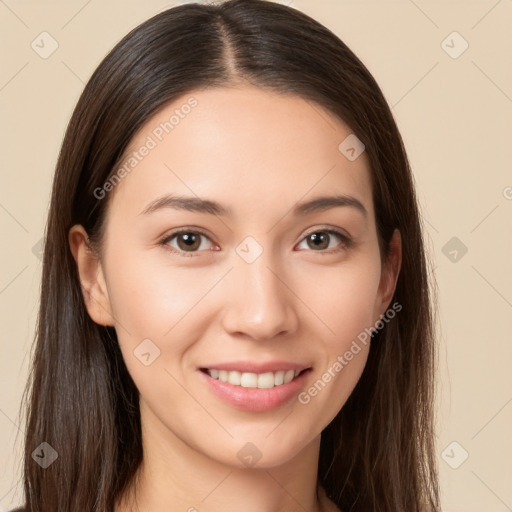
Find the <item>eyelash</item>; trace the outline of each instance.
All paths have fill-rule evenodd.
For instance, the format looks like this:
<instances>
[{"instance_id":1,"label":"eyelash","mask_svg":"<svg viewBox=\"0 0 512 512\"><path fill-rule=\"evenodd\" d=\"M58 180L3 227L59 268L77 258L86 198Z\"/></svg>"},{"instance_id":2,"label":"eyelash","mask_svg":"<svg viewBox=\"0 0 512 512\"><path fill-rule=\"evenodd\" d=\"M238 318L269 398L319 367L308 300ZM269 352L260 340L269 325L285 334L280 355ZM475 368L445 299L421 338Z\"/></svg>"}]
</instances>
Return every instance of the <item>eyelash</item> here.
<instances>
[{"instance_id":1,"label":"eyelash","mask_svg":"<svg viewBox=\"0 0 512 512\"><path fill-rule=\"evenodd\" d=\"M167 235L162 239L160 240L159 245L163 246L165 249L175 254L186 257L198 256L203 251L197 251L189 252L178 250L170 246L169 243L172 239L179 235L184 233L189 234L195 234L202 235L209 239L208 234L201 230L196 228L192 229L182 228ZM301 240L301 242L309 236L316 233L325 233L337 235L341 240L339 247L334 250L326 251L327 250L315 251L310 252L316 252L323 255L331 255L349 249L353 243L352 239L337 229L327 228L324 229L318 228L306 234Z\"/></svg>"}]
</instances>

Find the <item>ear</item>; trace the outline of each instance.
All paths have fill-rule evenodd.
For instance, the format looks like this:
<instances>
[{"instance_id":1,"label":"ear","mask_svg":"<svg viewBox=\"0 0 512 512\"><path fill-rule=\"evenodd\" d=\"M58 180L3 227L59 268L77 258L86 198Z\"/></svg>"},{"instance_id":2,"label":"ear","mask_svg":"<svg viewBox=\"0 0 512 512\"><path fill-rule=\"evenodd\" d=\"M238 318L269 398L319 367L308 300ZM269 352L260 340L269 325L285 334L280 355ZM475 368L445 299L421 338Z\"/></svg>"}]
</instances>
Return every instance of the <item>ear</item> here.
<instances>
[{"instance_id":1,"label":"ear","mask_svg":"<svg viewBox=\"0 0 512 512\"><path fill-rule=\"evenodd\" d=\"M395 290L401 266L402 258L402 250L401 235L399 230L395 229L391 238L388 258L383 266L381 274L381 279L379 285L376 306L377 320L380 319L380 315L384 315L389 306Z\"/></svg>"},{"instance_id":2,"label":"ear","mask_svg":"<svg viewBox=\"0 0 512 512\"><path fill-rule=\"evenodd\" d=\"M76 263L85 304L91 318L95 323L106 326L114 326L114 321L111 306L101 263L97 255L90 247L87 233L81 225L74 225L70 230L68 234L68 239L71 251Z\"/></svg>"}]
</instances>

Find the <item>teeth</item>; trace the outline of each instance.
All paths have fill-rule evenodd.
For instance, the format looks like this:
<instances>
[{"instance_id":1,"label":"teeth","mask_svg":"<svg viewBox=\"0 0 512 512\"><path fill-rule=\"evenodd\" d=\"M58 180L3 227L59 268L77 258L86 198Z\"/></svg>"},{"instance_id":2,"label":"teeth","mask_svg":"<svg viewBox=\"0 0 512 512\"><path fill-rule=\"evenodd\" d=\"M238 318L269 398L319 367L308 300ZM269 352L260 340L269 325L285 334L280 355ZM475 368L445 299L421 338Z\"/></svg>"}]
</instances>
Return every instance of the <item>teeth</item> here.
<instances>
[{"instance_id":1,"label":"teeth","mask_svg":"<svg viewBox=\"0 0 512 512\"><path fill-rule=\"evenodd\" d=\"M230 384L235 385L241 385L241 373L237 371L230 371L227 376L227 380Z\"/></svg>"},{"instance_id":2,"label":"teeth","mask_svg":"<svg viewBox=\"0 0 512 512\"><path fill-rule=\"evenodd\" d=\"M233 385L252 388L258 388L263 389L281 385L289 382L300 373L300 370L293 370L273 372L269 372L260 374L245 372L220 370L214 369L207 369L207 373L213 378L217 379L223 382L227 382Z\"/></svg>"}]
</instances>

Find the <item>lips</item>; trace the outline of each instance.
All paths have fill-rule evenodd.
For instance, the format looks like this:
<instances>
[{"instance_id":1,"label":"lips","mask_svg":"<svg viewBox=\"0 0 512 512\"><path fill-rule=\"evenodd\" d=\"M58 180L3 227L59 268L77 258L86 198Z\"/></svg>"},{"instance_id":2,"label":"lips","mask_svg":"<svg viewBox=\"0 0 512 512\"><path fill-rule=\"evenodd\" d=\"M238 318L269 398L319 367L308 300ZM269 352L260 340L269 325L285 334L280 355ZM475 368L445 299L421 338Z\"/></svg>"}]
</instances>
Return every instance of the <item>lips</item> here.
<instances>
[{"instance_id":1,"label":"lips","mask_svg":"<svg viewBox=\"0 0 512 512\"><path fill-rule=\"evenodd\" d=\"M212 364L207 367L198 368L200 374L209 388L218 398L236 408L253 412L270 410L281 406L289 402L299 393L305 382L306 376L312 370L311 366L297 363L282 361L276 361L261 363L239 361L237 362Z\"/></svg>"}]
</instances>

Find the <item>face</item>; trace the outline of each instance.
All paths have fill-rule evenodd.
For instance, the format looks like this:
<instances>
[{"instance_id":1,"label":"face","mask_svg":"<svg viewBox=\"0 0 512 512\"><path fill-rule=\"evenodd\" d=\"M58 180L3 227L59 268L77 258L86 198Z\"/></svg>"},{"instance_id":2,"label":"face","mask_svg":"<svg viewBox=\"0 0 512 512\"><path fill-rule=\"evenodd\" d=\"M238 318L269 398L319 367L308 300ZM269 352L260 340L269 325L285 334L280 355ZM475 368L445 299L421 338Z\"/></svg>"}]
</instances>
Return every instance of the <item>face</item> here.
<instances>
[{"instance_id":1,"label":"face","mask_svg":"<svg viewBox=\"0 0 512 512\"><path fill-rule=\"evenodd\" d=\"M201 90L173 102L147 122L130 143L120 181L102 189L109 204L101 261L96 268L78 256L82 279L89 291L88 311L96 322L115 326L125 363L139 391L144 427L157 430L171 442L179 442L218 461L237 466L245 465L243 449L260 458L258 467L270 467L291 459L315 439L342 408L364 370L370 344L363 334L384 315L393 293L397 275L381 265L372 199L369 165L364 151L357 159L348 159L338 146L352 133L349 127L317 105L295 96L279 95L253 87Z\"/></svg>"}]
</instances>

